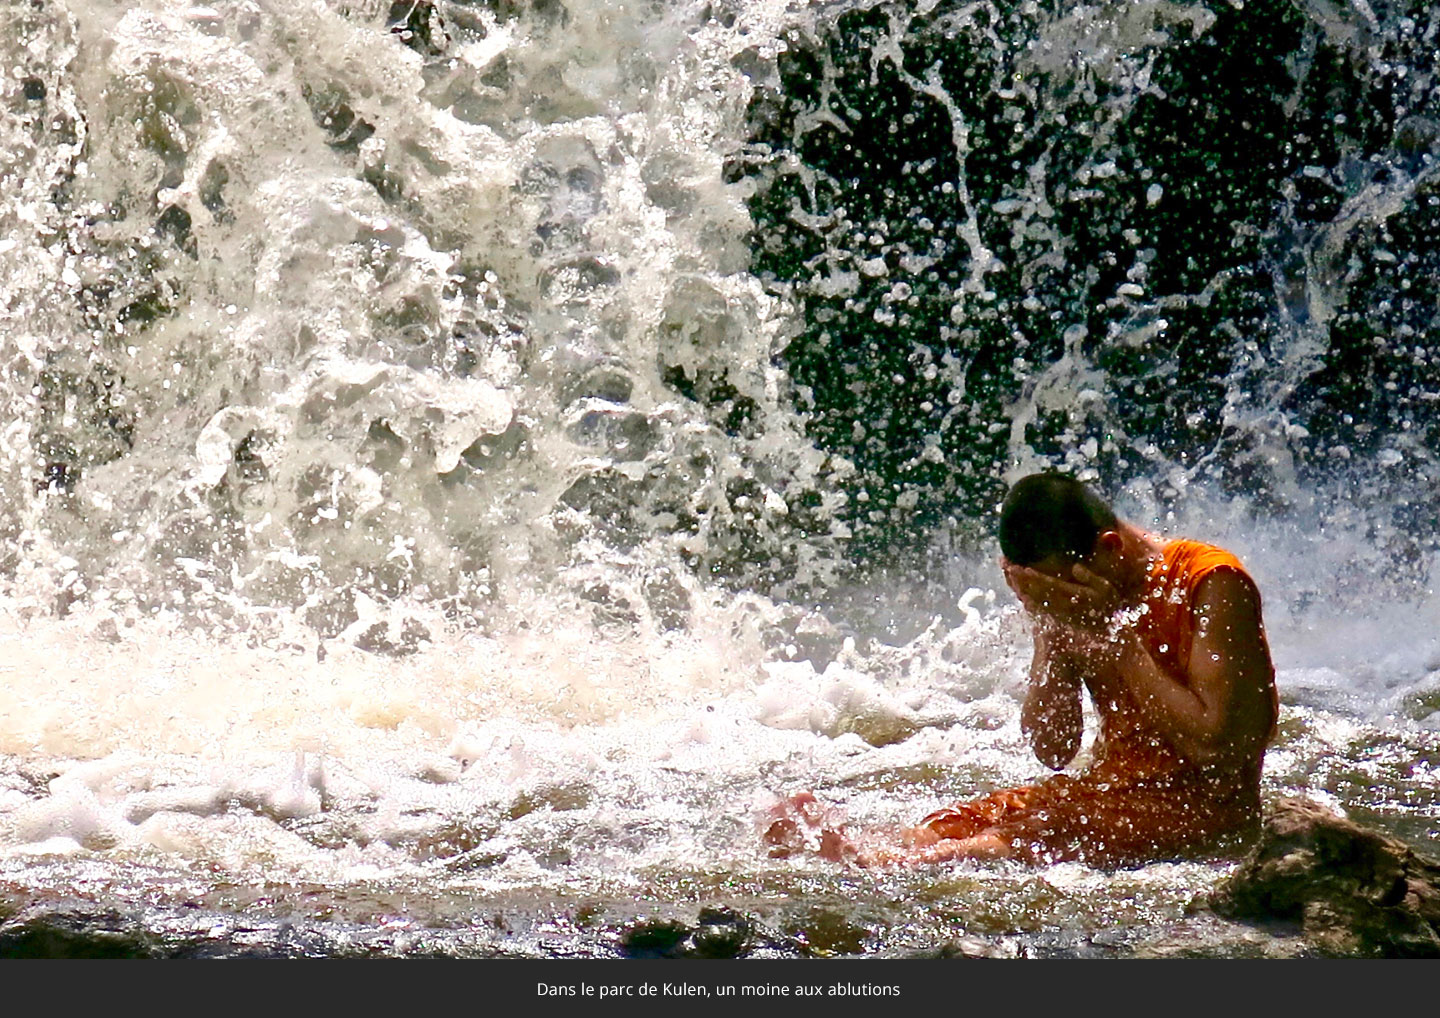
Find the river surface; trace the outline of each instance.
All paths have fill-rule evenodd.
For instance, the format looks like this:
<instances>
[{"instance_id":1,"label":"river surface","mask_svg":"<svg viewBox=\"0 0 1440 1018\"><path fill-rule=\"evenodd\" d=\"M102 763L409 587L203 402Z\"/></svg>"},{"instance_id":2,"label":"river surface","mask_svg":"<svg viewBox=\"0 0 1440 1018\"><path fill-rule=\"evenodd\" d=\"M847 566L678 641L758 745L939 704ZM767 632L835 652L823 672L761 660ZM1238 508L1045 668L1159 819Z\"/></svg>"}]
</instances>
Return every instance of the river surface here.
<instances>
[{"instance_id":1,"label":"river surface","mask_svg":"<svg viewBox=\"0 0 1440 1018\"><path fill-rule=\"evenodd\" d=\"M1211 540L1240 554L1261 587L1283 709L1264 775L1265 796L1307 795L1433 855L1440 837L1440 141L1439 14L1427 4L780 2L398 2L6 0L0 12L0 941L10 953L553 956L700 954L891 956L953 950L1007 956L1287 956L1310 950L1296 932L1224 922L1202 907L1229 862L1162 863L1127 871L969 863L891 874L766 853L766 810L802 790L857 827L912 823L939 805L1040 776L1019 732L1029 630L994 563L993 514L1008 481L1045 466L1075 472L1155 533Z\"/></svg>"}]
</instances>

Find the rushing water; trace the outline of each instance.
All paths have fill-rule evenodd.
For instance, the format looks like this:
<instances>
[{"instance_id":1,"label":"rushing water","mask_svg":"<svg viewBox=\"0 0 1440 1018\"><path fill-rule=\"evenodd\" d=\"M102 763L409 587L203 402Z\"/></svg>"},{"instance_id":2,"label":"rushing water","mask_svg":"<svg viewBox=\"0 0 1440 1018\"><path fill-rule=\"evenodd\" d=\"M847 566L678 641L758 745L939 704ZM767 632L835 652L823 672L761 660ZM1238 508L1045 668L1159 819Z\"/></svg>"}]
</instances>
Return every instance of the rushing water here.
<instances>
[{"instance_id":1,"label":"rushing water","mask_svg":"<svg viewBox=\"0 0 1440 1018\"><path fill-rule=\"evenodd\" d=\"M39 914L201 952L615 954L669 941L634 920L709 917L692 937L724 943L740 912L748 950L773 954L900 953L970 936L999 953L1287 953L1297 946L1193 911L1225 865L1163 864L1125 873L974 865L879 875L765 854L756 827L777 797L810 788L858 825L910 822L940 803L1037 776L1017 725L1029 635L991 560L990 514L1008 479L1047 464L1090 478L1137 522L1231 546L1260 580L1284 707L1265 790L1312 795L1426 849L1440 836L1440 607L1433 590L1440 469L1440 14L1424 3L1175 3L397 2L10 0L0 11L0 427L0 910L12 938Z\"/></svg>"}]
</instances>

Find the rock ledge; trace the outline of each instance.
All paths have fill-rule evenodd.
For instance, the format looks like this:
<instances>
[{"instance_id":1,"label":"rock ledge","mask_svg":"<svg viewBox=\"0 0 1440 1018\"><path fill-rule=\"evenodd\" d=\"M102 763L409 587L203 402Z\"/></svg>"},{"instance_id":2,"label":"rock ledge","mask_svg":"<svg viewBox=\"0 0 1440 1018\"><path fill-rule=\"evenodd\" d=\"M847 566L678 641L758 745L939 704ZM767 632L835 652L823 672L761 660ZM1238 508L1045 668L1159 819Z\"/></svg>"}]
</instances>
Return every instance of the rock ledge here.
<instances>
[{"instance_id":1,"label":"rock ledge","mask_svg":"<svg viewBox=\"0 0 1440 1018\"><path fill-rule=\"evenodd\" d=\"M1266 815L1259 841L1236 870L1210 897L1211 909L1226 918L1299 924L1305 938L1324 954L1377 957L1440 957L1440 862L1420 856L1404 844L1338 816L1311 800L1289 798L1278 801Z\"/></svg>"}]
</instances>

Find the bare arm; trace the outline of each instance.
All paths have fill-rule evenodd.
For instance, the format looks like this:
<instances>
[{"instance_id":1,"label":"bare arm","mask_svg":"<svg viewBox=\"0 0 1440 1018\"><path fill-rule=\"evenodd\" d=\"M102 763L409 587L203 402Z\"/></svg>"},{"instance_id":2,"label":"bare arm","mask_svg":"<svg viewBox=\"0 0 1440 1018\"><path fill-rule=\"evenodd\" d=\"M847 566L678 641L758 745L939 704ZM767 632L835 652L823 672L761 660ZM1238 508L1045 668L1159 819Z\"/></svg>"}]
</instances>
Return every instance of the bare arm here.
<instances>
[{"instance_id":1,"label":"bare arm","mask_svg":"<svg viewBox=\"0 0 1440 1018\"><path fill-rule=\"evenodd\" d=\"M1081 676L1074 655L1074 650L1058 627L1040 618L1035 625L1034 639L1035 647L1030 672L1030 684L1021 712L1021 726L1039 762L1057 771L1071 762L1078 751L1083 733L1083 718L1081 706Z\"/></svg>"},{"instance_id":2,"label":"bare arm","mask_svg":"<svg viewBox=\"0 0 1440 1018\"><path fill-rule=\"evenodd\" d=\"M1274 722L1273 668L1263 635L1258 596L1246 578L1226 569L1207 575L1199 587L1193 609L1199 621L1183 683L1165 672L1151 657L1133 631L1120 636L1118 646L1120 672L1134 702L1149 723L1191 762L1198 764L1240 764L1257 758L1262 753Z\"/></svg>"}]
</instances>

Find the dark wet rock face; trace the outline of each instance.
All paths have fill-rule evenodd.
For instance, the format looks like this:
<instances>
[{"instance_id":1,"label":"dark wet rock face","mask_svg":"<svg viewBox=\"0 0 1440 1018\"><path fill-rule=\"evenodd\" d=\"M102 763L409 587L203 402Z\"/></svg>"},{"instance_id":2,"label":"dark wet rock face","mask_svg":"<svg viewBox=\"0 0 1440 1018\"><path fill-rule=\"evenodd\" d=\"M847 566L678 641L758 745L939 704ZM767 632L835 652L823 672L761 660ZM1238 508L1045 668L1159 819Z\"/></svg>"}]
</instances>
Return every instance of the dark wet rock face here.
<instances>
[{"instance_id":1,"label":"dark wet rock face","mask_svg":"<svg viewBox=\"0 0 1440 1018\"><path fill-rule=\"evenodd\" d=\"M20 915L0 925L0 958L152 958L165 956L166 952L151 936L129 929L125 920L117 916L99 917L61 913L45 915Z\"/></svg>"},{"instance_id":2,"label":"dark wet rock face","mask_svg":"<svg viewBox=\"0 0 1440 1018\"><path fill-rule=\"evenodd\" d=\"M756 945L757 931L753 922L742 914L726 907L712 907L701 910L694 924L673 920L648 920L635 923L624 932L621 939L624 955L637 958L733 958L745 956Z\"/></svg>"},{"instance_id":3,"label":"dark wet rock face","mask_svg":"<svg viewBox=\"0 0 1440 1018\"><path fill-rule=\"evenodd\" d=\"M1405 845L1331 813L1315 802L1299 799L1284 799L1267 815L1260 840L1233 875L1212 894L1211 907L1220 915L1239 920L1300 923L1306 939L1328 954L1388 957L1440 957L1440 862L1419 856Z\"/></svg>"},{"instance_id":4,"label":"dark wet rock face","mask_svg":"<svg viewBox=\"0 0 1440 1018\"><path fill-rule=\"evenodd\" d=\"M243 916L196 907L166 908L152 911L96 907L79 900L31 904L7 915L5 902L0 902L0 958L94 959L363 958L523 958L571 956L566 949L538 951L503 925L490 926L481 920L460 929L317 920L312 918Z\"/></svg>"}]
</instances>

